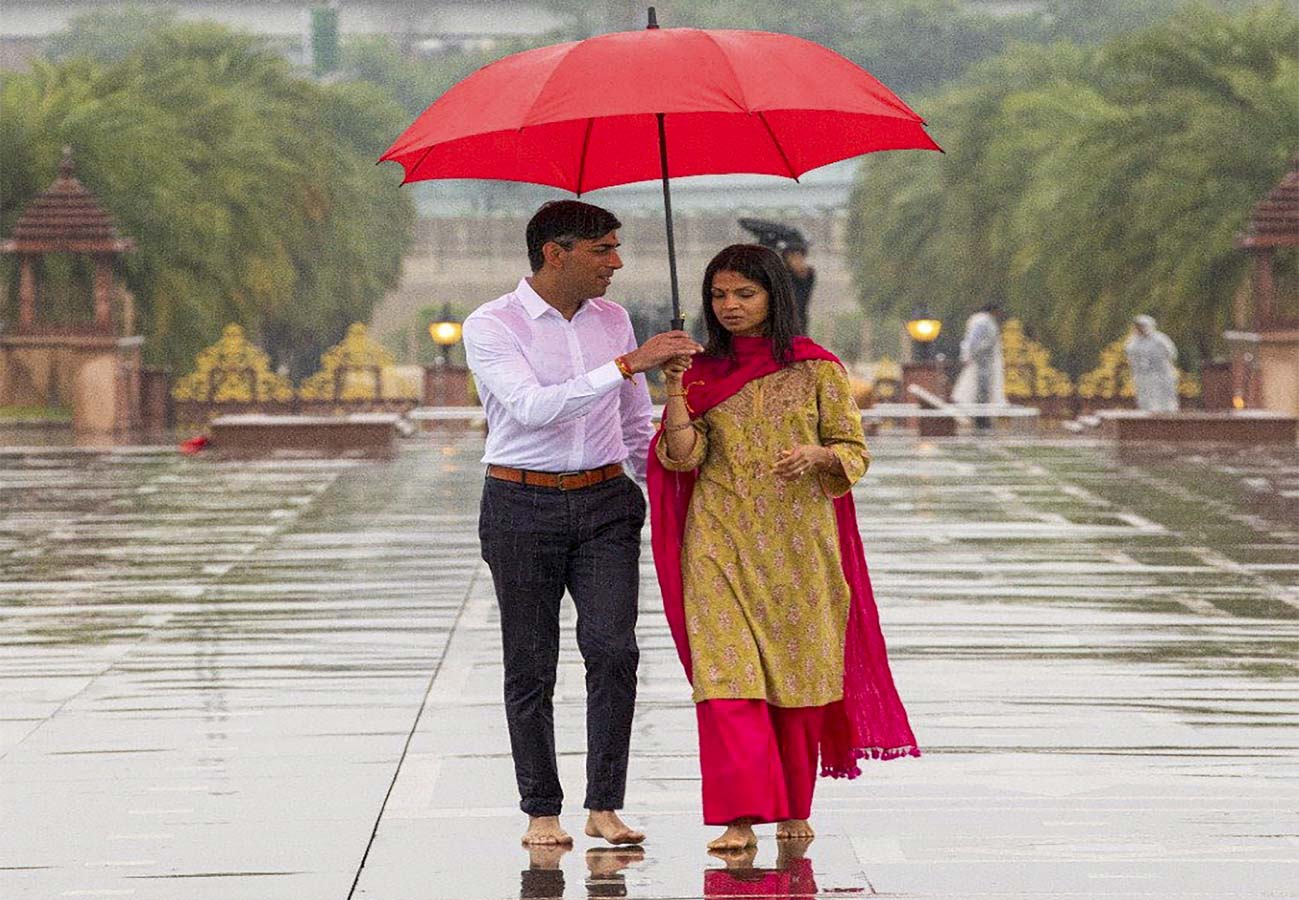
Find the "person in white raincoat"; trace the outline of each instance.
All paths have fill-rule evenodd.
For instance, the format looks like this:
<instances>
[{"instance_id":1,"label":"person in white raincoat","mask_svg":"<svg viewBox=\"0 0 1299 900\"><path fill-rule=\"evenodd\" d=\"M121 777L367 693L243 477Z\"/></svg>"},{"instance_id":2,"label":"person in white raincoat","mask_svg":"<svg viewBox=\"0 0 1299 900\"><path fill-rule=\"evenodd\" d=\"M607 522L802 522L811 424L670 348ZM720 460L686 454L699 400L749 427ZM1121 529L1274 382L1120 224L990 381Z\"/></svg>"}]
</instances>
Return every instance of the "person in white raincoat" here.
<instances>
[{"instance_id":1,"label":"person in white raincoat","mask_svg":"<svg viewBox=\"0 0 1299 900\"><path fill-rule=\"evenodd\" d=\"M1132 334L1124 347L1135 390L1138 409L1154 412L1175 412L1179 411L1178 376L1175 364L1177 353L1175 345L1169 337L1158 330L1156 321L1147 314L1134 317Z\"/></svg>"},{"instance_id":2,"label":"person in white raincoat","mask_svg":"<svg viewBox=\"0 0 1299 900\"><path fill-rule=\"evenodd\" d=\"M1006 401L1004 385L1004 367L1000 327L1001 306L990 302L967 320L960 346L960 357L963 367L952 390L952 401L959 404L975 403L1004 405ZM991 419L987 417L975 417L975 427L982 430L991 429Z\"/></svg>"}]
</instances>

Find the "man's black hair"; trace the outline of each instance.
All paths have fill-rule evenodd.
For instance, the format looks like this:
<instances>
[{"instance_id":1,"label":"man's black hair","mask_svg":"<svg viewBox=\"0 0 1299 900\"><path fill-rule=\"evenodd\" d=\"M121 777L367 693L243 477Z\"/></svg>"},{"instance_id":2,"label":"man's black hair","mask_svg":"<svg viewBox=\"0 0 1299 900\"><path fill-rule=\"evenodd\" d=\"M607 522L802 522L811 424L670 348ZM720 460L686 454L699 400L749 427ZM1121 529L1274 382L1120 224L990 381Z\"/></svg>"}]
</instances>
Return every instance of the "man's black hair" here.
<instances>
[{"instance_id":1,"label":"man's black hair","mask_svg":"<svg viewBox=\"0 0 1299 900\"><path fill-rule=\"evenodd\" d=\"M771 339L773 355L783 366L793 362L793 339L800 331L790 275L780 256L774 250L755 244L737 244L726 247L711 260L706 269L702 284L703 316L707 331L706 353L711 356L734 359L732 335L722 324L712 309L712 282L717 273L723 271L733 272L760 285L768 294L767 336Z\"/></svg>"},{"instance_id":2,"label":"man's black hair","mask_svg":"<svg viewBox=\"0 0 1299 900\"><path fill-rule=\"evenodd\" d=\"M553 241L566 249L571 249L578 240L593 240L621 227L621 222L610 212L597 206L574 200L548 201L540 207L528 223L526 230L526 241L529 260L533 273L539 271L544 265L543 245Z\"/></svg>"}]
</instances>

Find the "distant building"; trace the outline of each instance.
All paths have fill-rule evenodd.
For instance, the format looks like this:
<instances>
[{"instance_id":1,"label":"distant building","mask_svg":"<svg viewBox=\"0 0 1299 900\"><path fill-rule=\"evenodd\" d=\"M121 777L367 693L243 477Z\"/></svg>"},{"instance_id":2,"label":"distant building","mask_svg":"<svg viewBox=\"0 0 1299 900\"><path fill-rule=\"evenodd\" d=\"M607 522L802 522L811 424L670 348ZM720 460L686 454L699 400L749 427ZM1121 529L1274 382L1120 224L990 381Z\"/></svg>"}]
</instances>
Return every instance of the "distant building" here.
<instances>
[{"instance_id":1,"label":"distant building","mask_svg":"<svg viewBox=\"0 0 1299 900\"><path fill-rule=\"evenodd\" d=\"M779 176L735 174L682 177L672 179L673 210L684 215L730 211L737 215L761 213L770 216L838 215L846 211L858 160L847 160L807 172L797 181ZM554 188L517 183L468 180L441 180L415 183L403 189L412 192L420 217L433 219L459 215L487 215L516 212L521 208L532 208L549 199L572 198L573 194ZM620 214L659 213L663 207L662 185L655 180L597 190L583 195L582 199L618 210Z\"/></svg>"}]
</instances>

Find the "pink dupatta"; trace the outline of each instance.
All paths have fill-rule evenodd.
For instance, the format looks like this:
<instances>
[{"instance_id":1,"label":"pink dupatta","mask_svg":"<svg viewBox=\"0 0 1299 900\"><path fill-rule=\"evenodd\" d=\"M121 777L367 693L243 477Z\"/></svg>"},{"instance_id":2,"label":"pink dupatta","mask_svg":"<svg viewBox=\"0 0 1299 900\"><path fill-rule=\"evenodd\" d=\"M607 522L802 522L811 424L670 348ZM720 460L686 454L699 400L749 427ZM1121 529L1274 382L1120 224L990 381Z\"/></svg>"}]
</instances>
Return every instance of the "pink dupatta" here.
<instances>
[{"instance_id":1,"label":"pink dupatta","mask_svg":"<svg viewBox=\"0 0 1299 900\"><path fill-rule=\"evenodd\" d=\"M843 699L827 706L821 742L821 775L854 778L861 774L857 761L863 758L884 759L920 755L904 708L894 686L856 518L851 492L834 501L841 563L852 597L845 639ZM692 678L690 648L685 623L681 557L684 528L697 473L666 470L658 461L656 446L662 435L661 427L650 446L648 470L652 549L669 627L688 680ZM734 343L737 361L699 356L683 378L692 420L735 394L748 382L780 370L769 339L736 337ZM825 360L841 364L833 354L806 338L798 337L794 344L794 361Z\"/></svg>"}]
</instances>

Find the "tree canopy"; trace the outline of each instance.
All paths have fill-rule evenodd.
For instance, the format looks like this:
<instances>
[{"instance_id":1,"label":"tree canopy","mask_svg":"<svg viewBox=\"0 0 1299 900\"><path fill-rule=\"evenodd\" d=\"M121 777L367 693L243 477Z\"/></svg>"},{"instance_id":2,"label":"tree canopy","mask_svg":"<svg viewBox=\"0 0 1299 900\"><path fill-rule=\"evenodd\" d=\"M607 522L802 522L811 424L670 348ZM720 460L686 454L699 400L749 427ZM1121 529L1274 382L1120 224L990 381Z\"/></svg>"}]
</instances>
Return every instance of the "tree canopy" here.
<instances>
[{"instance_id":1,"label":"tree canopy","mask_svg":"<svg viewBox=\"0 0 1299 900\"><path fill-rule=\"evenodd\" d=\"M999 298L1076 373L1090 366L1101 348L1123 332L1133 314L1151 313L1192 358L1210 351L1227 322L1249 262L1234 244L1253 207L1277 182L1299 146L1298 19L1280 2L1234 15L1193 7L1166 23L1089 49L1063 43L1047 47L1019 45L973 69L967 76L921 106L946 154L880 154L865 159L853 194L850 230L860 300L874 314L899 318L922 306L955 326L943 332L944 346L952 351L966 315L983 303Z\"/></svg>"},{"instance_id":2,"label":"tree canopy","mask_svg":"<svg viewBox=\"0 0 1299 900\"><path fill-rule=\"evenodd\" d=\"M1170 17L1187 0L1045 0L1016 7L990 0L815 0L798 3L795 12L787 0L672 0L659 18L667 25L715 28L757 29L796 34L836 50L861 65L908 101L957 78L981 61L997 55L1015 42L1048 44L1063 40L1090 44ZM1215 8L1234 9L1257 4L1260 0L1213 0ZM552 5L565 9L574 5L573 0L552 0Z\"/></svg>"},{"instance_id":3,"label":"tree canopy","mask_svg":"<svg viewBox=\"0 0 1299 900\"><path fill-rule=\"evenodd\" d=\"M78 174L140 247L124 261L124 275L141 313L148 360L180 371L232 321L249 328L278 362L298 373L309 370L322 350L340 339L350 322L368 320L371 309L396 282L414 214L409 199L398 191L395 173L373 166L387 139L404 125L404 112L384 91L362 83L322 85L296 75L280 54L258 38L208 24L167 25L144 33L129 47L85 38L79 45L111 49L106 64L79 55L57 62L38 61L30 72L0 76L0 230L8 231L27 202L52 181L63 144L75 147Z\"/></svg>"}]
</instances>

